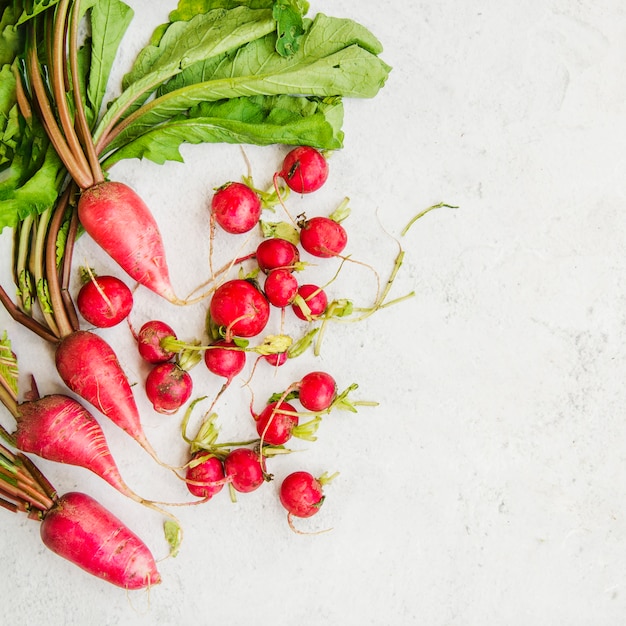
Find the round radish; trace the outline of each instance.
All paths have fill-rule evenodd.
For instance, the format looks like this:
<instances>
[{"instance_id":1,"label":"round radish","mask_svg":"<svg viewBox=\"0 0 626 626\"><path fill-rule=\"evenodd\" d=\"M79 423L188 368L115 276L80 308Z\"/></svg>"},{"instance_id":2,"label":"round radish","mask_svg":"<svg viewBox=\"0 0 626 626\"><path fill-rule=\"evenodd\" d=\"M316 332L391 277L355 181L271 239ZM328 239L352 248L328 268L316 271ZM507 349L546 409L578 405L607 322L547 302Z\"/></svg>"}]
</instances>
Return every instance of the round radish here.
<instances>
[{"instance_id":1,"label":"round radish","mask_svg":"<svg viewBox=\"0 0 626 626\"><path fill-rule=\"evenodd\" d=\"M298 385L298 398L304 408L310 411L316 412L323 411L329 408L336 396L337 388L336 383L333 377L325 372L321 371L315 371L307 374L302 378Z\"/></svg>"},{"instance_id":2,"label":"round radish","mask_svg":"<svg viewBox=\"0 0 626 626\"><path fill-rule=\"evenodd\" d=\"M311 321L316 319L324 313L328 304L328 300L324 290L313 284L304 284L299 287L297 296L292 305L292 309L296 316L301 319L307 321ZM302 306L303 302L306 306Z\"/></svg>"},{"instance_id":3,"label":"round radish","mask_svg":"<svg viewBox=\"0 0 626 626\"><path fill-rule=\"evenodd\" d=\"M248 186L239 182L230 182L217 189L212 199L211 206L212 215L221 228L230 234L240 234L250 231L259 221L262 210L261 200L257 193Z\"/></svg>"},{"instance_id":4,"label":"round radish","mask_svg":"<svg viewBox=\"0 0 626 626\"><path fill-rule=\"evenodd\" d=\"M187 487L190 493L200 498L209 499L222 490L225 480L224 468L221 460L215 456L210 454L205 451L200 450L194 454L186 472L185 480L187 481Z\"/></svg>"},{"instance_id":5,"label":"round radish","mask_svg":"<svg viewBox=\"0 0 626 626\"><path fill-rule=\"evenodd\" d=\"M347 244L347 234L345 228L338 222L330 218L322 216L318 216L304 221L300 225L300 242L303 249L313 256L323 258L327 258L339 255L344 249Z\"/></svg>"},{"instance_id":6,"label":"round radish","mask_svg":"<svg viewBox=\"0 0 626 626\"><path fill-rule=\"evenodd\" d=\"M273 353L267 354L260 357L267 361L270 365L275 366L279 366L283 365L287 362L288 358L288 354L285 350L285 352Z\"/></svg>"},{"instance_id":7,"label":"round radish","mask_svg":"<svg viewBox=\"0 0 626 626\"><path fill-rule=\"evenodd\" d=\"M288 240L277 237L265 239L257 246L255 255L258 266L263 272L267 273L272 270L280 268L293 269L299 261L300 257L298 248Z\"/></svg>"},{"instance_id":8,"label":"round radish","mask_svg":"<svg viewBox=\"0 0 626 626\"><path fill-rule=\"evenodd\" d=\"M146 395L157 412L164 414L173 414L190 398L193 388L193 382L190 374L174 362L166 362L154 366L146 377L145 386Z\"/></svg>"},{"instance_id":9,"label":"round radish","mask_svg":"<svg viewBox=\"0 0 626 626\"><path fill-rule=\"evenodd\" d=\"M89 323L98 328L106 328L115 326L125 319L133 308L133 295L128 286L121 280L114 276L94 276L80 288L76 301L76 305L83 318Z\"/></svg>"},{"instance_id":10,"label":"round radish","mask_svg":"<svg viewBox=\"0 0 626 626\"><path fill-rule=\"evenodd\" d=\"M264 292L266 297L270 304L278 308L284 308L292 303L298 291L298 282L291 270L281 268L270 271L266 278L264 285Z\"/></svg>"},{"instance_id":11,"label":"round radish","mask_svg":"<svg viewBox=\"0 0 626 626\"><path fill-rule=\"evenodd\" d=\"M280 485L279 494L280 501L289 514L297 517L306 518L313 516L318 512L323 503L325 498L322 483L311 474L305 471L297 471L288 475Z\"/></svg>"},{"instance_id":12,"label":"round radish","mask_svg":"<svg viewBox=\"0 0 626 626\"><path fill-rule=\"evenodd\" d=\"M243 279L234 279L224 283L218 287L214 293L209 306L209 313L211 318L216 325L225 327L227 339L231 336L250 337L257 335L264 329L269 319L270 309L268 301L258 288L250 281Z\"/></svg>"},{"instance_id":13,"label":"round radish","mask_svg":"<svg viewBox=\"0 0 626 626\"><path fill-rule=\"evenodd\" d=\"M266 406L262 412L256 417L256 428L259 436L263 438L264 442L271 445L282 445L288 441L292 436L294 429L298 426L299 420L296 409L290 404L286 402L272 402Z\"/></svg>"},{"instance_id":14,"label":"round radish","mask_svg":"<svg viewBox=\"0 0 626 626\"><path fill-rule=\"evenodd\" d=\"M298 193L304 194L313 192L319 189L326 181L329 173L327 160L321 152L310 146L300 146L290 151L283 160L282 169L276 174L282 178L290 189Z\"/></svg>"},{"instance_id":15,"label":"round radish","mask_svg":"<svg viewBox=\"0 0 626 626\"><path fill-rule=\"evenodd\" d=\"M224 340L219 340L203 353L206 366L212 373L225 378L230 382L238 374L243 370L246 362L246 352L236 346L233 342Z\"/></svg>"},{"instance_id":16,"label":"round radish","mask_svg":"<svg viewBox=\"0 0 626 626\"><path fill-rule=\"evenodd\" d=\"M258 454L249 448L234 448L228 455L224 461L224 465L225 475L229 480L235 490L242 493L248 493L257 489L264 482L265 477Z\"/></svg>"},{"instance_id":17,"label":"round radish","mask_svg":"<svg viewBox=\"0 0 626 626\"><path fill-rule=\"evenodd\" d=\"M145 360L152 364L163 363L172 359L176 354L163 348L161 344L162 340L166 338L177 338L173 329L164 322L157 320L150 320L141 327L137 336L137 343L140 356Z\"/></svg>"}]
</instances>

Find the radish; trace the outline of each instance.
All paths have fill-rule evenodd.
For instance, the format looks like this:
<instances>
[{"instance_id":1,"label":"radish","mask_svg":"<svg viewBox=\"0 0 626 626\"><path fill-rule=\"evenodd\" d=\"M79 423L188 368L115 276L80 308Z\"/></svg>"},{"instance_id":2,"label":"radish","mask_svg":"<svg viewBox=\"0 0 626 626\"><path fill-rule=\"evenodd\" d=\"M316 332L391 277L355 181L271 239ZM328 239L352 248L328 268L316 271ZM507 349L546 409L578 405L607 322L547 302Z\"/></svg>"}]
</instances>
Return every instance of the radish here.
<instances>
[{"instance_id":1,"label":"radish","mask_svg":"<svg viewBox=\"0 0 626 626\"><path fill-rule=\"evenodd\" d=\"M259 456L256 452L248 448L239 447L234 449L229 452L224 461L224 465L225 475L234 489L239 492L244 493L249 493L259 488L266 479L266 475L262 467Z\"/></svg>"},{"instance_id":2,"label":"radish","mask_svg":"<svg viewBox=\"0 0 626 626\"><path fill-rule=\"evenodd\" d=\"M164 245L158 226L148 207L133 189L123 183L115 181L104 181L83 190L78 201L78 216L81 223L92 239L110 255L131 278L171 302L177 304L182 304L175 294L170 279Z\"/></svg>"},{"instance_id":3,"label":"radish","mask_svg":"<svg viewBox=\"0 0 626 626\"><path fill-rule=\"evenodd\" d=\"M310 411L317 412L324 411L330 408L337 395L337 386L334 378L328 373L321 371L314 371L305 375L297 385L298 391L298 398L304 408Z\"/></svg>"},{"instance_id":4,"label":"radish","mask_svg":"<svg viewBox=\"0 0 626 626\"><path fill-rule=\"evenodd\" d=\"M258 224L262 210L261 199L257 193L247 185L239 182L229 182L218 188L213 196L211 204L211 216L224 231L233 234L240 234L248 232Z\"/></svg>"},{"instance_id":5,"label":"radish","mask_svg":"<svg viewBox=\"0 0 626 626\"><path fill-rule=\"evenodd\" d=\"M305 471L297 471L288 475L282 482L279 489L279 498L281 503L288 512L289 516L294 516L302 518L308 518L318 513L325 500L324 489L324 485L334 478L336 474L329 476L325 474L318 478Z\"/></svg>"},{"instance_id":6,"label":"radish","mask_svg":"<svg viewBox=\"0 0 626 626\"><path fill-rule=\"evenodd\" d=\"M245 279L233 279L222 284L214 291L209 307L209 315L214 324L225 327L225 337L229 340L232 336L249 337L257 335L264 329L269 319L270 310L268 301L255 284Z\"/></svg>"},{"instance_id":7,"label":"radish","mask_svg":"<svg viewBox=\"0 0 626 626\"><path fill-rule=\"evenodd\" d=\"M270 365L275 366L279 366L284 365L287 361L289 357L287 351L283 352L273 353L265 355L262 355L261 359L262 358L267 361Z\"/></svg>"},{"instance_id":8,"label":"radish","mask_svg":"<svg viewBox=\"0 0 626 626\"><path fill-rule=\"evenodd\" d=\"M292 305L292 309L296 316L302 320L307 321L313 321L319 318L325 312L328 305L328 300L325 291L321 288L313 284L304 284L299 287L295 300Z\"/></svg>"},{"instance_id":9,"label":"radish","mask_svg":"<svg viewBox=\"0 0 626 626\"><path fill-rule=\"evenodd\" d=\"M40 535L45 547L96 577L128 590L142 589L160 583L161 577L151 552L141 539L114 515L90 496L79 492L69 492L59 497L55 489L30 459L20 452L16 453L0 445L0 457L6 472L0 472L0 505L13 512L25 511L31 519L41 520Z\"/></svg>"},{"instance_id":10,"label":"radish","mask_svg":"<svg viewBox=\"0 0 626 626\"><path fill-rule=\"evenodd\" d=\"M329 173L327 160L321 152L311 146L300 146L290 151L284 158L281 169L274 175L275 185L278 177L282 178L290 189L295 192L304 194L316 191L326 182Z\"/></svg>"},{"instance_id":11,"label":"radish","mask_svg":"<svg viewBox=\"0 0 626 626\"><path fill-rule=\"evenodd\" d=\"M219 458L202 450L199 450L193 454L187 469L185 478L189 492L198 497L208 500L221 491L225 482L225 477L223 463Z\"/></svg>"},{"instance_id":12,"label":"radish","mask_svg":"<svg viewBox=\"0 0 626 626\"><path fill-rule=\"evenodd\" d=\"M277 237L271 237L260 242L256 249L255 255L258 266L266 274L271 270L280 268L295 269L300 259L299 250L291 241Z\"/></svg>"},{"instance_id":13,"label":"radish","mask_svg":"<svg viewBox=\"0 0 626 626\"><path fill-rule=\"evenodd\" d=\"M242 371L246 362L246 352L237 346L232 341L222 340L215 342L205 351L204 356L205 363L209 371L219 376L226 378L228 383L232 381L234 377Z\"/></svg>"},{"instance_id":14,"label":"radish","mask_svg":"<svg viewBox=\"0 0 626 626\"><path fill-rule=\"evenodd\" d=\"M173 359L176 353L163 347L162 343L166 339L177 339L175 331L167 324L159 320L150 320L141 327L136 337L139 354L143 359L152 364L163 363Z\"/></svg>"},{"instance_id":15,"label":"radish","mask_svg":"<svg viewBox=\"0 0 626 626\"><path fill-rule=\"evenodd\" d=\"M300 230L300 243L303 249L313 256L323 258L327 258L339 255L343 251L347 244L347 233L345 229L339 222L334 220L329 217L317 216L310 219L299 222Z\"/></svg>"},{"instance_id":16,"label":"radish","mask_svg":"<svg viewBox=\"0 0 626 626\"><path fill-rule=\"evenodd\" d=\"M174 414L190 398L193 388L193 381L190 374L174 362L158 363L151 369L146 378L145 385L146 394L156 412L163 414Z\"/></svg>"},{"instance_id":17,"label":"radish","mask_svg":"<svg viewBox=\"0 0 626 626\"><path fill-rule=\"evenodd\" d=\"M106 328L115 326L127 318L133 306L133 295L128 286L121 280L114 276L95 276L91 275L90 279L82 285L76 299L76 305L83 318L89 323L98 328Z\"/></svg>"},{"instance_id":18,"label":"radish","mask_svg":"<svg viewBox=\"0 0 626 626\"><path fill-rule=\"evenodd\" d=\"M291 270L283 268L279 268L270 271L266 278L264 285L264 292L267 299L270 304L278 308L284 308L292 304L298 292L298 282Z\"/></svg>"},{"instance_id":19,"label":"radish","mask_svg":"<svg viewBox=\"0 0 626 626\"><path fill-rule=\"evenodd\" d=\"M263 443L276 446L283 445L293 437L315 441L314 434L321 418L317 417L303 424L299 424L299 415L296 409L287 402L278 400L268 404L259 415L253 415L256 422L256 429Z\"/></svg>"}]
</instances>

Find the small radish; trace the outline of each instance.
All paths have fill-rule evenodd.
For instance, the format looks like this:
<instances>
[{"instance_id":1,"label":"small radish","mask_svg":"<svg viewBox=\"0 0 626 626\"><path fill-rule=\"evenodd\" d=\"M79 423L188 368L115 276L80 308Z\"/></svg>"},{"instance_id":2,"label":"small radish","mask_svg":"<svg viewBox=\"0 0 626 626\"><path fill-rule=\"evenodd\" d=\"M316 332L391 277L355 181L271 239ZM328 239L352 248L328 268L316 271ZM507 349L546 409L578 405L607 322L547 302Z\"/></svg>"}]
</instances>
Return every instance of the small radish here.
<instances>
[{"instance_id":1,"label":"small radish","mask_svg":"<svg viewBox=\"0 0 626 626\"><path fill-rule=\"evenodd\" d=\"M175 331L166 323L158 320L150 320L141 327L137 335L137 344L139 353L142 358L148 362L153 364L162 363L169 361L177 354L161 346L164 339L177 339Z\"/></svg>"},{"instance_id":2,"label":"small radish","mask_svg":"<svg viewBox=\"0 0 626 626\"><path fill-rule=\"evenodd\" d=\"M343 251L347 244L347 233L344 227L338 222L328 217L321 216L317 216L299 223L300 229L300 242L303 249L310 254L316 257L323 258L328 258L339 255Z\"/></svg>"},{"instance_id":3,"label":"small radish","mask_svg":"<svg viewBox=\"0 0 626 626\"><path fill-rule=\"evenodd\" d=\"M313 284L304 284L299 287L297 295L292 305L292 309L296 316L302 320L307 321L312 321L318 318L325 312L328 305L328 300L325 291L321 288Z\"/></svg>"},{"instance_id":4,"label":"small radish","mask_svg":"<svg viewBox=\"0 0 626 626\"><path fill-rule=\"evenodd\" d=\"M256 422L256 430L264 444L279 446L284 444L293 437L314 441L316 431L320 421L319 416L303 424L299 424L299 415L296 409L287 402L281 400L268 403L259 415L253 415Z\"/></svg>"},{"instance_id":5,"label":"small radish","mask_svg":"<svg viewBox=\"0 0 626 626\"><path fill-rule=\"evenodd\" d=\"M193 381L190 374L173 361L154 365L148 374L145 381L145 391L155 410L162 414L174 414L190 398L193 388Z\"/></svg>"},{"instance_id":6,"label":"small radish","mask_svg":"<svg viewBox=\"0 0 626 626\"><path fill-rule=\"evenodd\" d=\"M205 363L209 371L219 376L226 378L228 382L232 381L234 377L242 371L246 362L246 352L236 346L233 342L224 340L219 340L206 350L204 354Z\"/></svg>"},{"instance_id":7,"label":"small radish","mask_svg":"<svg viewBox=\"0 0 626 626\"><path fill-rule=\"evenodd\" d=\"M321 371L314 371L305 375L297 385L298 393L298 398L304 408L310 411L317 412L327 410L332 404L337 394L337 386L334 378L328 373Z\"/></svg>"},{"instance_id":8,"label":"small radish","mask_svg":"<svg viewBox=\"0 0 626 626\"><path fill-rule=\"evenodd\" d=\"M225 327L227 340L233 336L250 337L257 335L264 329L269 319L270 309L268 301L256 285L246 279L232 279L219 286L213 294L209 307L209 315L214 324Z\"/></svg>"},{"instance_id":9,"label":"small radish","mask_svg":"<svg viewBox=\"0 0 626 626\"><path fill-rule=\"evenodd\" d=\"M319 189L327 180L329 171L327 160L321 152L310 146L301 146L292 150L285 156L280 171L275 174L275 186L277 177L282 178L290 189L295 192L304 194L313 192Z\"/></svg>"},{"instance_id":10,"label":"small radish","mask_svg":"<svg viewBox=\"0 0 626 626\"><path fill-rule=\"evenodd\" d=\"M229 182L216 190L211 203L211 213L212 217L222 229L231 234L240 234L248 232L258 224L262 210L261 197L247 185L239 182Z\"/></svg>"},{"instance_id":11,"label":"small radish","mask_svg":"<svg viewBox=\"0 0 626 626\"><path fill-rule=\"evenodd\" d=\"M270 365L275 366L279 366L284 365L287 361L289 357L287 351L275 353L264 355L260 357L267 361Z\"/></svg>"},{"instance_id":12,"label":"small radish","mask_svg":"<svg viewBox=\"0 0 626 626\"><path fill-rule=\"evenodd\" d=\"M292 304L298 292L299 285L297 280L290 269L279 268L270 271L267 276L263 287L265 295L269 303L278 308L284 308Z\"/></svg>"},{"instance_id":13,"label":"small radish","mask_svg":"<svg viewBox=\"0 0 626 626\"><path fill-rule=\"evenodd\" d=\"M262 240L257 247L255 255L258 266L265 273L277 268L295 269L300 259L299 249L291 241L277 237L272 237L267 239Z\"/></svg>"},{"instance_id":14,"label":"small radish","mask_svg":"<svg viewBox=\"0 0 626 626\"><path fill-rule=\"evenodd\" d=\"M225 482L225 477L223 463L219 458L202 450L198 450L192 457L187 469L185 478L189 492L198 497L208 500L221 491Z\"/></svg>"},{"instance_id":15,"label":"small radish","mask_svg":"<svg viewBox=\"0 0 626 626\"><path fill-rule=\"evenodd\" d=\"M112 257L131 278L171 302L178 304L182 303L175 294L170 279L163 240L156 222L148 207L135 191L123 183L114 181L105 181L83 190L78 201L78 218L90 237Z\"/></svg>"},{"instance_id":16,"label":"small radish","mask_svg":"<svg viewBox=\"0 0 626 626\"><path fill-rule=\"evenodd\" d=\"M76 305L83 318L90 324L99 328L106 328L115 326L125 319L131 311L133 306L133 295L128 286L121 280L114 276L92 276L83 285L79 291L76 300Z\"/></svg>"},{"instance_id":17,"label":"small radish","mask_svg":"<svg viewBox=\"0 0 626 626\"><path fill-rule=\"evenodd\" d=\"M43 543L53 552L77 565L89 573L120 587L130 590L142 589L159 583L161 579L154 558L142 540L109 511L90 496L77 492L69 492L58 498L53 507L46 512L40 525L40 533Z\"/></svg>"},{"instance_id":18,"label":"small radish","mask_svg":"<svg viewBox=\"0 0 626 626\"><path fill-rule=\"evenodd\" d=\"M329 477L325 474L318 479L308 472L304 471L297 471L290 474L282 481L279 491L279 498L281 503L288 512L290 516L294 516L302 518L308 518L318 513L325 500L325 497L323 488L334 476Z\"/></svg>"},{"instance_id":19,"label":"small radish","mask_svg":"<svg viewBox=\"0 0 626 626\"><path fill-rule=\"evenodd\" d=\"M229 452L224 461L225 476L229 479L230 483L235 490L242 493L248 493L253 491L260 487L265 480L265 475L258 454L254 451L248 448L235 448Z\"/></svg>"}]
</instances>

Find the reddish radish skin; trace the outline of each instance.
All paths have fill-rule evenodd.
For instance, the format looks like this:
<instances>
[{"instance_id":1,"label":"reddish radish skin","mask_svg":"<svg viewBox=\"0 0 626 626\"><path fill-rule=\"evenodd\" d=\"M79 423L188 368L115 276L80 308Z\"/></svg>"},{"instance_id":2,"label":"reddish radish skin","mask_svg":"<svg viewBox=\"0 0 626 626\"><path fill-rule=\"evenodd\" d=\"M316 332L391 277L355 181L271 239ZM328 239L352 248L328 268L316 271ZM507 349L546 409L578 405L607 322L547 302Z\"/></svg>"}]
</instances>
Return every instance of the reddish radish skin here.
<instances>
[{"instance_id":1,"label":"reddish radish skin","mask_svg":"<svg viewBox=\"0 0 626 626\"><path fill-rule=\"evenodd\" d=\"M326 310L328 304L328 300L324 290L313 284L302 284L298 290L298 294L306 303L310 310L307 318L307 312L298 304L297 299L292 305L292 309L296 316L302 320L307 321L311 321L320 317Z\"/></svg>"},{"instance_id":2,"label":"reddish radish skin","mask_svg":"<svg viewBox=\"0 0 626 626\"><path fill-rule=\"evenodd\" d=\"M107 342L91 331L76 331L60 341L56 348L55 359L58 372L65 383L71 390L95 407L131 436L155 458L156 454L145 437L135 400L129 383L114 352Z\"/></svg>"},{"instance_id":3,"label":"reddish radish skin","mask_svg":"<svg viewBox=\"0 0 626 626\"><path fill-rule=\"evenodd\" d=\"M147 375L145 383L145 391L156 412L163 414L174 414L190 397L193 390L193 381L191 375L174 362L166 362L154 366Z\"/></svg>"},{"instance_id":4,"label":"reddish radish skin","mask_svg":"<svg viewBox=\"0 0 626 626\"><path fill-rule=\"evenodd\" d=\"M328 178L329 170L327 160L320 151L308 146L300 146L290 151L284 159L281 170L276 174L282 178L290 189L298 193L307 194L315 191L322 187Z\"/></svg>"},{"instance_id":5,"label":"reddish radish skin","mask_svg":"<svg viewBox=\"0 0 626 626\"><path fill-rule=\"evenodd\" d=\"M93 415L74 399L60 394L54 394L20 404L18 408L17 427L14 434L18 449L51 461L83 467L95 473L123 494L135 500L139 499L128 487L123 480L111 453L101 427Z\"/></svg>"},{"instance_id":6,"label":"reddish radish skin","mask_svg":"<svg viewBox=\"0 0 626 626\"><path fill-rule=\"evenodd\" d=\"M303 249L313 256L321 258L328 258L339 255L343 251L347 244L347 233L345 229L339 222L335 221L328 217L318 216L302 222L300 229L300 243Z\"/></svg>"},{"instance_id":7,"label":"reddish radish skin","mask_svg":"<svg viewBox=\"0 0 626 626\"><path fill-rule=\"evenodd\" d=\"M294 244L287 240L275 237L262 240L257 247L255 255L258 266L266 274L274 269L283 268L293 270L300 259L300 254L298 249Z\"/></svg>"},{"instance_id":8,"label":"reddish radish skin","mask_svg":"<svg viewBox=\"0 0 626 626\"><path fill-rule=\"evenodd\" d=\"M229 383L242 371L245 365L247 356L245 351L237 347L232 341L221 340L212 344L213 347L206 350L204 354L204 360L207 367L213 374L226 378Z\"/></svg>"},{"instance_id":9,"label":"reddish radish skin","mask_svg":"<svg viewBox=\"0 0 626 626\"><path fill-rule=\"evenodd\" d=\"M272 402L266 406L263 410L256 418L256 426L257 432L264 442L271 445L284 445L292 436L294 429L298 426L299 420L296 409L290 404L286 402Z\"/></svg>"},{"instance_id":10,"label":"reddish radish skin","mask_svg":"<svg viewBox=\"0 0 626 626\"><path fill-rule=\"evenodd\" d=\"M304 408L313 412L318 412L327 410L332 404L336 397L337 387L335 380L330 374L322 371L315 371L307 374L301 379L298 385L298 398Z\"/></svg>"},{"instance_id":11,"label":"reddish radish skin","mask_svg":"<svg viewBox=\"0 0 626 626\"><path fill-rule=\"evenodd\" d=\"M156 222L148 207L133 189L120 182L106 181L84 190L79 198L78 207L79 220L92 239L110 255L131 278L171 302L181 304L174 292L170 279L163 240Z\"/></svg>"},{"instance_id":12,"label":"reddish radish skin","mask_svg":"<svg viewBox=\"0 0 626 626\"><path fill-rule=\"evenodd\" d=\"M284 308L292 304L295 297L298 291L299 284L296 278L290 270L281 268L270 271L266 278L264 285L264 292L267 299L270 304L278 308Z\"/></svg>"},{"instance_id":13,"label":"reddish radish skin","mask_svg":"<svg viewBox=\"0 0 626 626\"><path fill-rule=\"evenodd\" d=\"M230 483L235 490L241 493L248 493L256 490L263 484L265 477L258 454L249 448L234 448L228 455L224 461L225 476L229 479Z\"/></svg>"},{"instance_id":14,"label":"reddish radish skin","mask_svg":"<svg viewBox=\"0 0 626 626\"><path fill-rule=\"evenodd\" d=\"M221 460L215 456L211 455L204 451L198 451L192 457L192 462L203 458L198 464L190 464L186 472L187 488L192 495L208 500L221 491L225 482L225 476L223 464Z\"/></svg>"},{"instance_id":15,"label":"reddish radish skin","mask_svg":"<svg viewBox=\"0 0 626 626\"><path fill-rule=\"evenodd\" d=\"M325 498L322 483L307 471L297 471L288 475L281 484L279 491L279 498L282 504L289 514L301 518L307 518L316 514L322 506Z\"/></svg>"},{"instance_id":16,"label":"reddish radish skin","mask_svg":"<svg viewBox=\"0 0 626 626\"><path fill-rule=\"evenodd\" d=\"M163 348L161 342L167 338L177 339L175 331L167 324L159 320L150 320L141 327L137 335L137 344L139 353L142 358L148 362L154 364L167 362L174 358L175 353Z\"/></svg>"},{"instance_id":17,"label":"reddish radish skin","mask_svg":"<svg viewBox=\"0 0 626 626\"><path fill-rule=\"evenodd\" d=\"M259 222L262 210L262 204L259 195L248 186L239 182L228 182L217 190L213 196L211 204L211 214L219 226L228 233L235 234L240 234L248 232L254 228Z\"/></svg>"},{"instance_id":18,"label":"reddish radish skin","mask_svg":"<svg viewBox=\"0 0 626 626\"><path fill-rule=\"evenodd\" d=\"M258 288L249 281L242 279L234 279L224 283L217 288L212 297L209 307L209 313L215 325L226 327L226 336L252 337L258 335L265 327L269 319L270 309L268 301Z\"/></svg>"},{"instance_id":19,"label":"reddish radish skin","mask_svg":"<svg viewBox=\"0 0 626 626\"><path fill-rule=\"evenodd\" d=\"M90 496L77 492L69 492L60 497L53 507L45 515L40 527L41 538L46 547L95 576L128 590L138 590L158 584L161 580L154 558L144 542L114 515Z\"/></svg>"},{"instance_id":20,"label":"reddish radish skin","mask_svg":"<svg viewBox=\"0 0 626 626\"><path fill-rule=\"evenodd\" d=\"M76 305L83 318L92 325L99 328L106 328L115 326L128 317L133 307L133 295L128 286L121 280L114 276L95 276L82 286L76 298Z\"/></svg>"},{"instance_id":21,"label":"reddish radish skin","mask_svg":"<svg viewBox=\"0 0 626 626\"><path fill-rule=\"evenodd\" d=\"M275 366L279 366L284 365L287 361L289 357L287 352L282 352L278 353L273 353L265 355L260 357L267 361L270 365Z\"/></svg>"}]
</instances>

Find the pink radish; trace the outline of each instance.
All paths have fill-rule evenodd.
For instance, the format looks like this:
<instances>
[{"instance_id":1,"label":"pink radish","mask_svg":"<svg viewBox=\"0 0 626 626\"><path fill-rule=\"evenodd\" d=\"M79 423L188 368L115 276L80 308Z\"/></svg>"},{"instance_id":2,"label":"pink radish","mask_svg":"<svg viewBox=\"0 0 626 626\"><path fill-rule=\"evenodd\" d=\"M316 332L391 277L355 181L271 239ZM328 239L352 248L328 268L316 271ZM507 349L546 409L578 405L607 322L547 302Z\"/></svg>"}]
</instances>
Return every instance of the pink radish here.
<instances>
[{"instance_id":1,"label":"pink radish","mask_svg":"<svg viewBox=\"0 0 626 626\"><path fill-rule=\"evenodd\" d=\"M193 390L193 381L190 374L174 362L158 363L151 369L146 378L145 385L146 394L156 411L162 414L174 414L189 399Z\"/></svg>"},{"instance_id":2,"label":"pink radish","mask_svg":"<svg viewBox=\"0 0 626 626\"><path fill-rule=\"evenodd\" d=\"M344 227L338 222L328 217L321 216L317 216L307 220L303 220L300 224L300 243L303 249L313 256L321 258L327 258L339 255L343 251L347 244L347 233Z\"/></svg>"},{"instance_id":3,"label":"pink radish","mask_svg":"<svg viewBox=\"0 0 626 626\"><path fill-rule=\"evenodd\" d=\"M178 304L182 303L175 294L170 279L163 240L156 222L148 207L135 191L123 183L114 181L105 181L83 190L78 201L78 214L80 222L92 239L110 255L131 278L171 302Z\"/></svg>"},{"instance_id":4,"label":"pink radish","mask_svg":"<svg viewBox=\"0 0 626 626\"><path fill-rule=\"evenodd\" d=\"M254 451L248 448L235 448L229 452L224 461L224 465L225 475L234 489L241 493L249 493L259 488L265 480L265 475L258 454Z\"/></svg>"},{"instance_id":5,"label":"pink radish","mask_svg":"<svg viewBox=\"0 0 626 626\"><path fill-rule=\"evenodd\" d=\"M198 497L208 500L221 491L225 483L225 477L223 463L219 458L202 450L200 450L194 453L187 469L185 478L189 492Z\"/></svg>"},{"instance_id":6,"label":"pink radish","mask_svg":"<svg viewBox=\"0 0 626 626\"><path fill-rule=\"evenodd\" d=\"M263 294L252 282L242 279L233 279L222 284L214 291L209 307L209 314L214 324L225 327L227 340L233 336L250 337L257 335L264 329L269 319L269 304Z\"/></svg>"},{"instance_id":7,"label":"pink radish","mask_svg":"<svg viewBox=\"0 0 626 626\"><path fill-rule=\"evenodd\" d=\"M292 304L298 292L298 282L291 270L283 268L279 268L270 271L266 278L263 289L268 302L272 305L278 308L284 308Z\"/></svg>"},{"instance_id":8,"label":"pink radish","mask_svg":"<svg viewBox=\"0 0 626 626\"><path fill-rule=\"evenodd\" d=\"M80 289L76 299L76 305L83 318L89 323L98 328L106 328L115 326L125 319L129 314L133 306L133 296L131 291L125 283L115 276L92 276Z\"/></svg>"},{"instance_id":9,"label":"pink radish","mask_svg":"<svg viewBox=\"0 0 626 626\"><path fill-rule=\"evenodd\" d=\"M142 589L159 583L161 579L154 558L142 540L109 511L90 496L77 492L69 492L57 499L53 507L45 513L39 529L43 543L53 552L77 565L89 573L120 587L130 590Z\"/></svg>"},{"instance_id":10,"label":"pink radish","mask_svg":"<svg viewBox=\"0 0 626 626\"><path fill-rule=\"evenodd\" d=\"M310 146L300 146L290 151L284 159L281 169L275 176L275 182L277 177L282 178L290 189L298 193L304 194L313 192L319 189L326 181L329 173L327 160L321 152Z\"/></svg>"},{"instance_id":11,"label":"pink radish","mask_svg":"<svg viewBox=\"0 0 626 626\"><path fill-rule=\"evenodd\" d=\"M292 309L296 316L302 320L307 321L313 321L319 318L325 312L328 305L328 300L325 291L321 288L313 284L304 284L299 287L297 295L292 305Z\"/></svg>"},{"instance_id":12,"label":"pink radish","mask_svg":"<svg viewBox=\"0 0 626 626\"><path fill-rule=\"evenodd\" d=\"M177 339L175 331L167 324L159 320L151 320L143 324L138 333L136 338L139 353L142 358L152 364L163 363L173 359L176 353L169 350L163 347L162 342L166 339Z\"/></svg>"},{"instance_id":13,"label":"pink radish","mask_svg":"<svg viewBox=\"0 0 626 626\"><path fill-rule=\"evenodd\" d=\"M212 217L222 229L231 234L240 234L248 232L254 228L259 222L262 210L261 197L247 185L239 182L229 182L216 190L211 203L211 213Z\"/></svg>"},{"instance_id":14,"label":"pink radish","mask_svg":"<svg viewBox=\"0 0 626 626\"><path fill-rule=\"evenodd\" d=\"M294 244L287 240L275 237L262 240L257 247L255 254L256 261L260 269L265 273L278 268L294 269L300 259L299 250Z\"/></svg>"}]
</instances>

